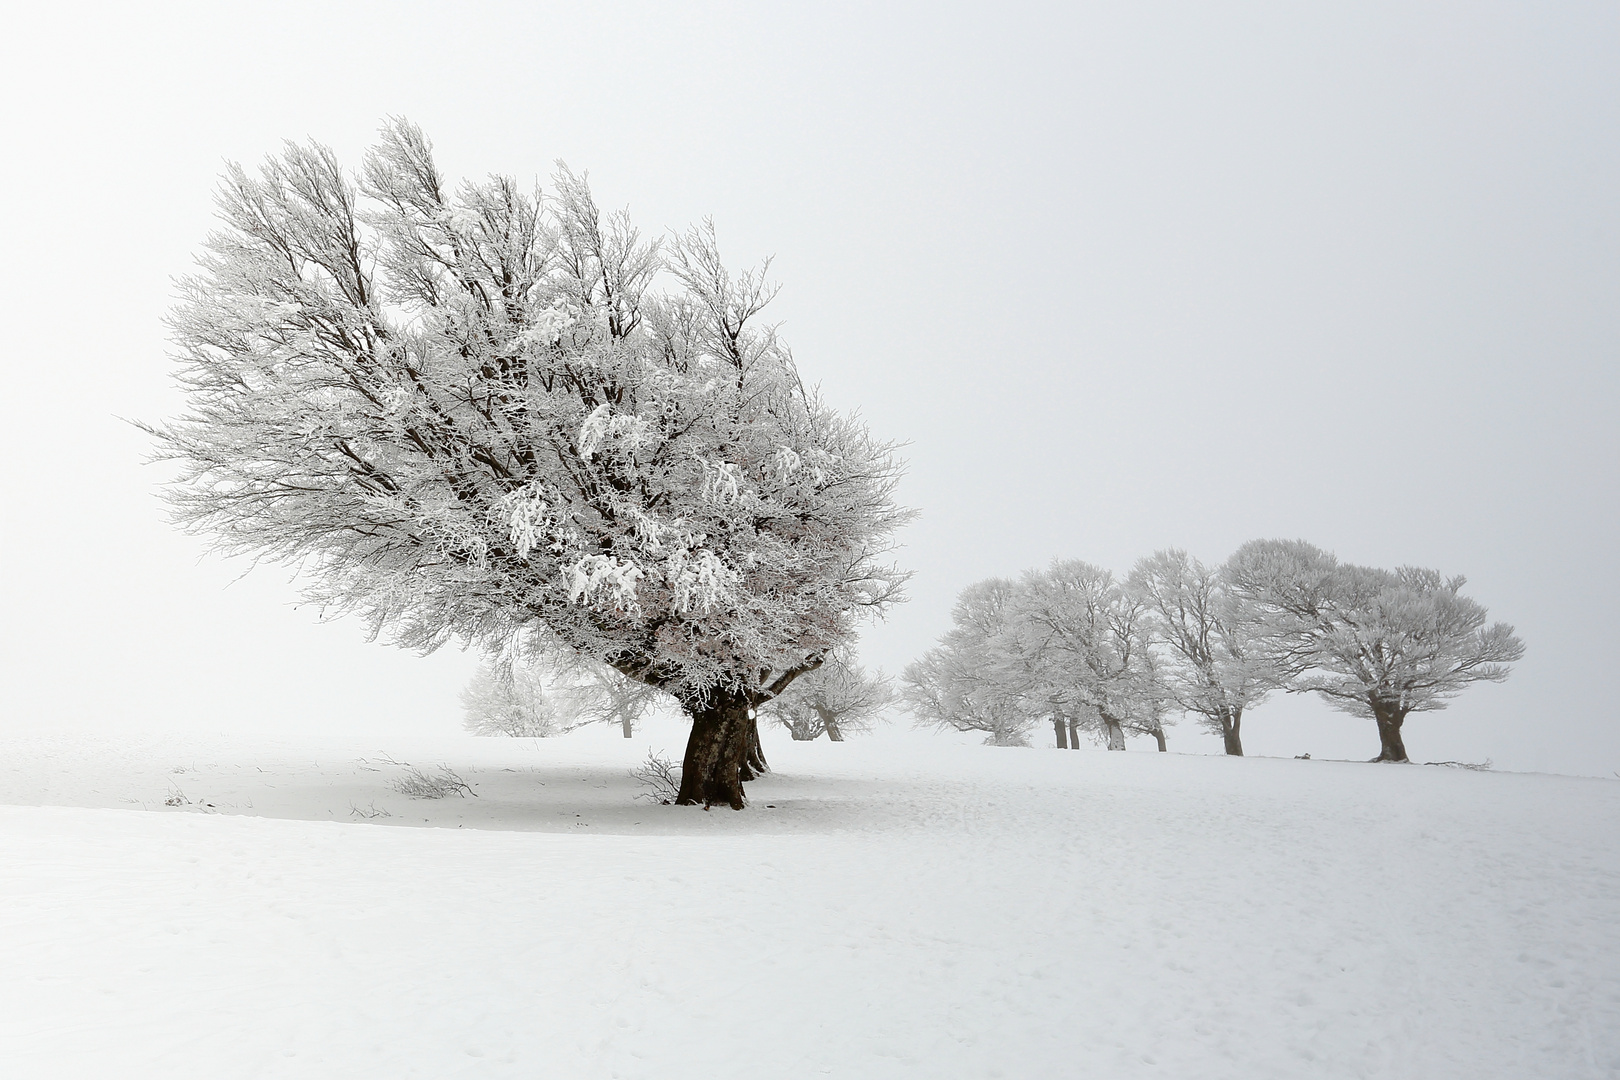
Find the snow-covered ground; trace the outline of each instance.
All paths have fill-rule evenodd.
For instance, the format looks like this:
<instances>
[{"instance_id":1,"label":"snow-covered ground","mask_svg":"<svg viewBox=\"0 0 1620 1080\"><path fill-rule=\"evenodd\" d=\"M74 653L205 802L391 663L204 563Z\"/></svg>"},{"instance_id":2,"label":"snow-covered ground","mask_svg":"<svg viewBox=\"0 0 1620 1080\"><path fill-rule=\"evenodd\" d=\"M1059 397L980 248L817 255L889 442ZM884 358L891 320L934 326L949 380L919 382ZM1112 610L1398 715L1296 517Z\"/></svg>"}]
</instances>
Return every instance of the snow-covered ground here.
<instances>
[{"instance_id":1,"label":"snow-covered ground","mask_svg":"<svg viewBox=\"0 0 1620 1080\"><path fill-rule=\"evenodd\" d=\"M1620 781L1317 761L993 749L898 732L840 745L767 740L776 773L749 786L754 805L742 813L651 805L628 773L652 745L678 758L680 731L659 725L630 742L603 728L545 741L474 739L258 742L245 738L0 734L0 1075L8 1077L649 1077L1178 1077L1608 1077L1620 1075ZM477 797L407 799L390 787L404 768L448 764Z\"/></svg>"}]
</instances>

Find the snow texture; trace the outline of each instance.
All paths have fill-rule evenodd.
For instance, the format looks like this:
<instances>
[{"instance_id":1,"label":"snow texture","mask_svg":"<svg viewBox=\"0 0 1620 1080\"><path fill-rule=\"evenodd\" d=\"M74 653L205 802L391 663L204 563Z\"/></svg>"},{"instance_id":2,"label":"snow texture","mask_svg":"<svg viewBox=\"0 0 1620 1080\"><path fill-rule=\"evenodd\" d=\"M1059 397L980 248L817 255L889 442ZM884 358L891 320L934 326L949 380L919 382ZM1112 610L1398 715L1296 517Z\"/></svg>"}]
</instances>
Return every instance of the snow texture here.
<instances>
[{"instance_id":1,"label":"snow texture","mask_svg":"<svg viewBox=\"0 0 1620 1080\"><path fill-rule=\"evenodd\" d=\"M6 734L0 763L0 1075L23 1077L611 1077L668 1080L702 1077L1613 1077L1620 1069L1620 782L1340 762L1000 749L894 732L836 746L765 733L775 773L752 784L746 813L649 805L628 774L650 747L678 751L680 730L671 722L632 741L597 727L562 738L252 744L244 740ZM390 785L406 766L453 769L477 798L407 799Z\"/></svg>"}]
</instances>

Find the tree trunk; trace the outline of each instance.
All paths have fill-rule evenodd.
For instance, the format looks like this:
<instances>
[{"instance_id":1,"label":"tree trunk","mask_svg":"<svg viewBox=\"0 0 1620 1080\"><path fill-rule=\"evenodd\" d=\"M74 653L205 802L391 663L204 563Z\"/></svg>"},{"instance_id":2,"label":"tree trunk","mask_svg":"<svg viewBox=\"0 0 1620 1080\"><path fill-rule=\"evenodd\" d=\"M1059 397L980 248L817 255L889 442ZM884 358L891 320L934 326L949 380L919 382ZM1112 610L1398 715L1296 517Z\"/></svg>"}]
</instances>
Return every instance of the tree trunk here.
<instances>
[{"instance_id":1,"label":"tree trunk","mask_svg":"<svg viewBox=\"0 0 1620 1080\"><path fill-rule=\"evenodd\" d=\"M1104 719L1107 736L1107 750L1112 751L1122 751L1126 750L1125 736L1122 726L1117 722Z\"/></svg>"},{"instance_id":2,"label":"tree trunk","mask_svg":"<svg viewBox=\"0 0 1620 1080\"><path fill-rule=\"evenodd\" d=\"M1228 708L1222 716L1221 720L1225 753L1232 756L1243 756L1240 733L1242 710L1238 708Z\"/></svg>"},{"instance_id":3,"label":"tree trunk","mask_svg":"<svg viewBox=\"0 0 1620 1080\"><path fill-rule=\"evenodd\" d=\"M837 722L837 715L826 708L817 705L813 707L816 714L831 741L836 742L843 742L844 738Z\"/></svg>"},{"instance_id":4,"label":"tree trunk","mask_svg":"<svg viewBox=\"0 0 1620 1080\"><path fill-rule=\"evenodd\" d=\"M1375 761L1404 762L1409 761L1404 745L1401 729L1407 711L1373 702L1372 707L1377 725L1381 744L1380 752Z\"/></svg>"},{"instance_id":5,"label":"tree trunk","mask_svg":"<svg viewBox=\"0 0 1620 1080\"><path fill-rule=\"evenodd\" d=\"M686 708L693 721L683 762L681 782L676 805L728 805L740 811L746 804L742 783L742 771L750 752L750 732L756 732L755 723L748 715L749 705L743 696L716 690L707 701Z\"/></svg>"},{"instance_id":6,"label":"tree trunk","mask_svg":"<svg viewBox=\"0 0 1620 1080\"><path fill-rule=\"evenodd\" d=\"M1060 717L1054 715L1053 719L1056 743L1056 749L1067 749L1066 732L1065 721Z\"/></svg>"},{"instance_id":7,"label":"tree trunk","mask_svg":"<svg viewBox=\"0 0 1620 1080\"><path fill-rule=\"evenodd\" d=\"M755 779L769 771L769 767L764 756L759 737L757 715L757 711L755 716L749 719L746 732L747 744L747 751L739 771L740 780L746 782Z\"/></svg>"},{"instance_id":8,"label":"tree trunk","mask_svg":"<svg viewBox=\"0 0 1620 1080\"><path fill-rule=\"evenodd\" d=\"M770 767L764 755L758 727L757 710L751 710L754 714L749 721L750 745L749 763L755 773L760 775L770 772Z\"/></svg>"},{"instance_id":9,"label":"tree trunk","mask_svg":"<svg viewBox=\"0 0 1620 1080\"><path fill-rule=\"evenodd\" d=\"M1152 733L1157 742L1157 748L1159 752L1167 752L1167 743L1165 734L1161 726L1153 730Z\"/></svg>"},{"instance_id":10,"label":"tree trunk","mask_svg":"<svg viewBox=\"0 0 1620 1080\"><path fill-rule=\"evenodd\" d=\"M633 716L626 714L621 719L623 738L628 739L633 738L633 732L634 720Z\"/></svg>"},{"instance_id":11,"label":"tree trunk","mask_svg":"<svg viewBox=\"0 0 1620 1080\"><path fill-rule=\"evenodd\" d=\"M1077 750L1081 748L1079 720L1072 719L1068 722L1069 748L1073 750Z\"/></svg>"}]
</instances>

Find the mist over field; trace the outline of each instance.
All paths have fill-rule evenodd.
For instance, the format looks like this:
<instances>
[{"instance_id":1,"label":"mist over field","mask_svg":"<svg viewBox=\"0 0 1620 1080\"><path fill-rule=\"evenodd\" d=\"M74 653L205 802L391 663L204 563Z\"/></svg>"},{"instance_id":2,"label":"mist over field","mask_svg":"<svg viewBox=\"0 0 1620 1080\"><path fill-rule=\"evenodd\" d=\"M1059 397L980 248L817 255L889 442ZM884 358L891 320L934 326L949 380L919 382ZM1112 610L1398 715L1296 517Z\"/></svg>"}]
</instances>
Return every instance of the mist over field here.
<instances>
[{"instance_id":1,"label":"mist over field","mask_svg":"<svg viewBox=\"0 0 1620 1080\"><path fill-rule=\"evenodd\" d=\"M310 4L252 10L191 3L28 8L0 36L5 421L0 436L0 1073L43 1077L190 1076L1533 1077L1620 1077L1620 709L1605 677L1620 649L1620 202L1620 11L1575 3L1292 5L823 4L797 11L745 5Z\"/></svg>"}]
</instances>

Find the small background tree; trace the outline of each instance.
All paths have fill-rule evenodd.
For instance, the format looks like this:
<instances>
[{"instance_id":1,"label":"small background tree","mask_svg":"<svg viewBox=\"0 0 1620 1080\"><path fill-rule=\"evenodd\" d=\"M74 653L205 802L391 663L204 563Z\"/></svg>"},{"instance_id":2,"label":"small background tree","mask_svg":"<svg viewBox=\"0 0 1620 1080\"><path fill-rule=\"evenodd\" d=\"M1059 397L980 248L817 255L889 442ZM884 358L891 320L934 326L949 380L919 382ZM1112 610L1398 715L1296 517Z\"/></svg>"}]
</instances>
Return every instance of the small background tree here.
<instances>
[{"instance_id":1,"label":"small background tree","mask_svg":"<svg viewBox=\"0 0 1620 1080\"><path fill-rule=\"evenodd\" d=\"M1078 560L1056 561L1047 570L1027 572L1019 586L1011 630L1020 642L1018 649L1035 660L1026 667L1032 676L1023 697L1058 704L1068 713L1100 726L1109 750L1124 750L1126 732L1154 735L1160 751L1168 749L1163 724L1169 696L1149 642L1145 602L1115 579L1110 572Z\"/></svg>"},{"instance_id":2,"label":"small background tree","mask_svg":"<svg viewBox=\"0 0 1620 1080\"><path fill-rule=\"evenodd\" d=\"M819 669L800 678L785 692L765 706L767 714L787 730L795 741L811 741L825 733L832 742L844 741L846 735L870 731L885 709L897 699L892 680L881 673L869 674L850 657L839 651Z\"/></svg>"},{"instance_id":3,"label":"small background tree","mask_svg":"<svg viewBox=\"0 0 1620 1080\"><path fill-rule=\"evenodd\" d=\"M557 733L561 724L555 703L546 692L542 673L529 665L505 663L492 660L484 662L461 693L465 728L474 735L546 738Z\"/></svg>"},{"instance_id":4,"label":"small background tree","mask_svg":"<svg viewBox=\"0 0 1620 1080\"><path fill-rule=\"evenodd\" d=\"M552 653L542 661L557 711L569 729L595 723L617 725L625 739L633 738L636 726L644 714L665 704L678 708L678 704L667 694L655 687L629 678L605 664L575 653Z\"/></svg>"}]
</instances>

